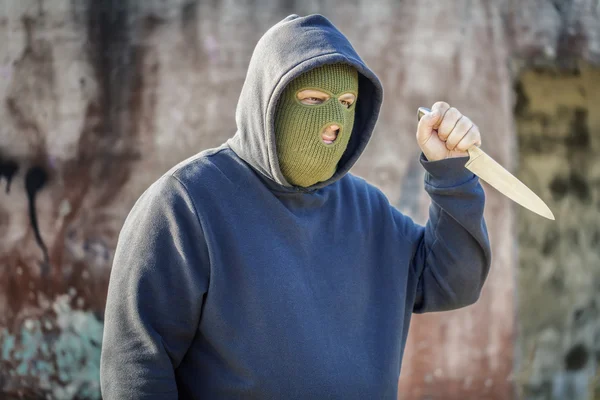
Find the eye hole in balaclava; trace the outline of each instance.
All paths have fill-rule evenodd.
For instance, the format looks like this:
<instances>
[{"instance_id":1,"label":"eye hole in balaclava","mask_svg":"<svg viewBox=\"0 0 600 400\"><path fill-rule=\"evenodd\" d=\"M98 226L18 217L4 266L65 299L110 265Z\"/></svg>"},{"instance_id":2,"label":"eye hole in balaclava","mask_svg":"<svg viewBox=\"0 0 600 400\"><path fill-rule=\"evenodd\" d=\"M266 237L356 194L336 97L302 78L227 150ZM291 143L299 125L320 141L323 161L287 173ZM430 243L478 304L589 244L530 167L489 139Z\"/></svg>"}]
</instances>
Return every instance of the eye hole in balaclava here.
<instances>
[{"instance_id":1,"label":"eye hole in balaclava","mask_svg":"<svg viewBox=\"0 0 600 400\"><path fill-rule=\"evenodd\" d=\"M351 93L358 97L358 74L355 68L346 64L328 64L308 71L289 83L282 94L277 106L275 116L275 136L280 169L288 182L295 186L308 187L331 178L334 174L338 164L348 145L354 123L356 99L349 108L338 100L339 95ZM319 90L326 93L331 97L320 104L307 105L300 102L297 97L297 93L307 89ZM340 127L335 142L328 144L322 140L321 135L325 128L333 124Z\"/></svg>"}]
</instances>

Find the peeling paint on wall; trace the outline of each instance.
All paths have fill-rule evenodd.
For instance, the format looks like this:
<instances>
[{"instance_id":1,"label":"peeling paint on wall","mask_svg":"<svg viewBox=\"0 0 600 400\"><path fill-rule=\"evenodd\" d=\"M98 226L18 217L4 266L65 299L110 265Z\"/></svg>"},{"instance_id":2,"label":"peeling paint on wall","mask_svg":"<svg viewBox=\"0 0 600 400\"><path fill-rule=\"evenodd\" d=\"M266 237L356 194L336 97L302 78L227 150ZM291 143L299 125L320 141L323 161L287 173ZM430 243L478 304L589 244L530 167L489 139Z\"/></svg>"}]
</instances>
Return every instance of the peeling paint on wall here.
<instances>
[{"instance_id":1,"label":"peeling paint on wall","mask_svg":"<svg viewBox=\"0 0 600 400\"><path fill-rule=\"evenodd\" d=\"M92 312L74 309L70 306L76 299L77 294L73 289L72 294L61 295L53 302L42 301L40 307L45 313L25 317L16 333L12 333L6 328L0 328L1 357L0 362L0 382L4 382L3 393L10 396L30 398L73 399L100 399L99 386L99 375L100 349L102 338L102 324Z\"/></svg>"}]
</instances>

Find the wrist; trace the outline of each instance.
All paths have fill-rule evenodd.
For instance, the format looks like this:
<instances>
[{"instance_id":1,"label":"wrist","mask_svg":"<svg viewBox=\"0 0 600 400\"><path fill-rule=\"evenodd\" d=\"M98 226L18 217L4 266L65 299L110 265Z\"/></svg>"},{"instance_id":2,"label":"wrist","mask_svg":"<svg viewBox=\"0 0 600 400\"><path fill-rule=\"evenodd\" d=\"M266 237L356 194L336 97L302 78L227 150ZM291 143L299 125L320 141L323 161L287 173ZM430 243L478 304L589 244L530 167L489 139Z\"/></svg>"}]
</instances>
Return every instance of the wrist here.
<instances>
[{"instance_id":1,"label":"wrist","mask_svg":"<svg viewBox=\"0 0 600 400\"><path fill-rule=\"evenodd\" d=\"M420 162L426 171L425 182L435 187L447 187L456 186L471 180L476 176L464 166L470 157L455 157L438 160L429 161L423 153L420 154Z\"/></svg>"}]
</instances>

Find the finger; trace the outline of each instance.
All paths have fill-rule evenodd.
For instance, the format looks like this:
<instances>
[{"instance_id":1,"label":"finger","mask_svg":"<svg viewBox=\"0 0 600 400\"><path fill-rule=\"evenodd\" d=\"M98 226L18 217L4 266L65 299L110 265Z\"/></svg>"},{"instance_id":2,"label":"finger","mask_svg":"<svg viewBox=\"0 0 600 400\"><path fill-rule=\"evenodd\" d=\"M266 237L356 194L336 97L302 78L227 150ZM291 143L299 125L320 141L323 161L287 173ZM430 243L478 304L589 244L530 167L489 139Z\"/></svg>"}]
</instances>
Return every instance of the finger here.
<instances>
[{"instance_id":1,"label":"finger","mask_svg":"<svg viewBox=\"0 0 600 400\"><path fill-rule=\"evenodd\" d=\"M475 124L472 127L456 146L454 150L456 151L460 151L464 152L471 148L471 147L475 146L479 147L481 144L481 137L479 129Z\"/></svg>"},{"instance_id":2,"label":"finger","mask_svg":"<svg viewBox=\"0 0 600 400\"><path fill-rule=\"evenodd\" d=\"M469 131L473 125L472 121L466 116L462 116L458 121L448 136L446 142L446 148L453 151L456 146Z\"/></svg>"},{"instance_id":3,"label":"finger","mask_svg":"<svg viewBox=\"0 0 600 400\"><path fill-rule=\"evenodd\" d=\"M439 115L444 116L447 111L451 108L449 104L445 102L441 101L434 103L431 108L432 112L435 111L439 112ZM438 129L439 125L435 124L434 129Z\"/></svg>"},{"instance_id":4,"label":"finger","mask_svg":"<svg viewBox=\"0 0 600 400\"><path fill-rule=\"evenodd\" d=\"M422 117L419 121L417 129L417 140L420 145L424 145L431 137L434 129L434 126L438 124L442 114L435 110L433 110Z\"/></svg>"},{"instance_id":5,"label":"finger","mask_svg":"<svg viewBox=\"0 0 600 400\"><path fill-rule=\"evenodd\" d=\"M442 141L446 141L449 135L452 131L459 120L461 119L462 115L456 108L452 107L447 110L439 126L438 131L438 136Z\"/></svg>"}]
</instances>

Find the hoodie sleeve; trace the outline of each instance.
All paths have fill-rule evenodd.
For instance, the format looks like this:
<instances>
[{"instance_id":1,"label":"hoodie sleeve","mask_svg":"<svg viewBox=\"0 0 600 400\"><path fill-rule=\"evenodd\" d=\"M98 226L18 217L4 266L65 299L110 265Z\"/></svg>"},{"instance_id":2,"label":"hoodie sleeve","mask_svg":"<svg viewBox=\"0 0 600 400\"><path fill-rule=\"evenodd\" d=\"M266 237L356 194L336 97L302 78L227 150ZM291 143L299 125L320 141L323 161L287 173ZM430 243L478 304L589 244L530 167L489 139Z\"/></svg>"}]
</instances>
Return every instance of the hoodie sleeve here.
<instances>
[{"instance_id":1,"label":"hoodie sleeve","mask_svg":"<svg viewBox=\"0 0 600 400\"><path fill-rule=\"evenodd\" d=\"M202 301L208 285L208 257L202 229L193 204L185 188L177 178L166 175L155 182L139 199L128 216L120 233L109 281L101 359L100 379L103 398L107 400L118 399L177 399L178 395L174 371L182 360L197 330L202 306Z\"/></svg>"},{"instance_id":2,"label":"hoodie sleeve","mask_svg":"<svg viewBox=\"0 0 600 400\"><path fill-rule=\"evenodd\" d=\"M485 198L484 192L477 177L464 166L468 158L456 158L430 162L421 154L421 163L425 169L425 188L431 199L428 222L424 228L409 221L414 226L411 230L415 238L415 252L412 260L411 271L416 277L417 286L413 312L420 313L457 309L474 303L478 299L491 264L491 250L486 225L483 217Z\"/></svg>"}]
</instances>

